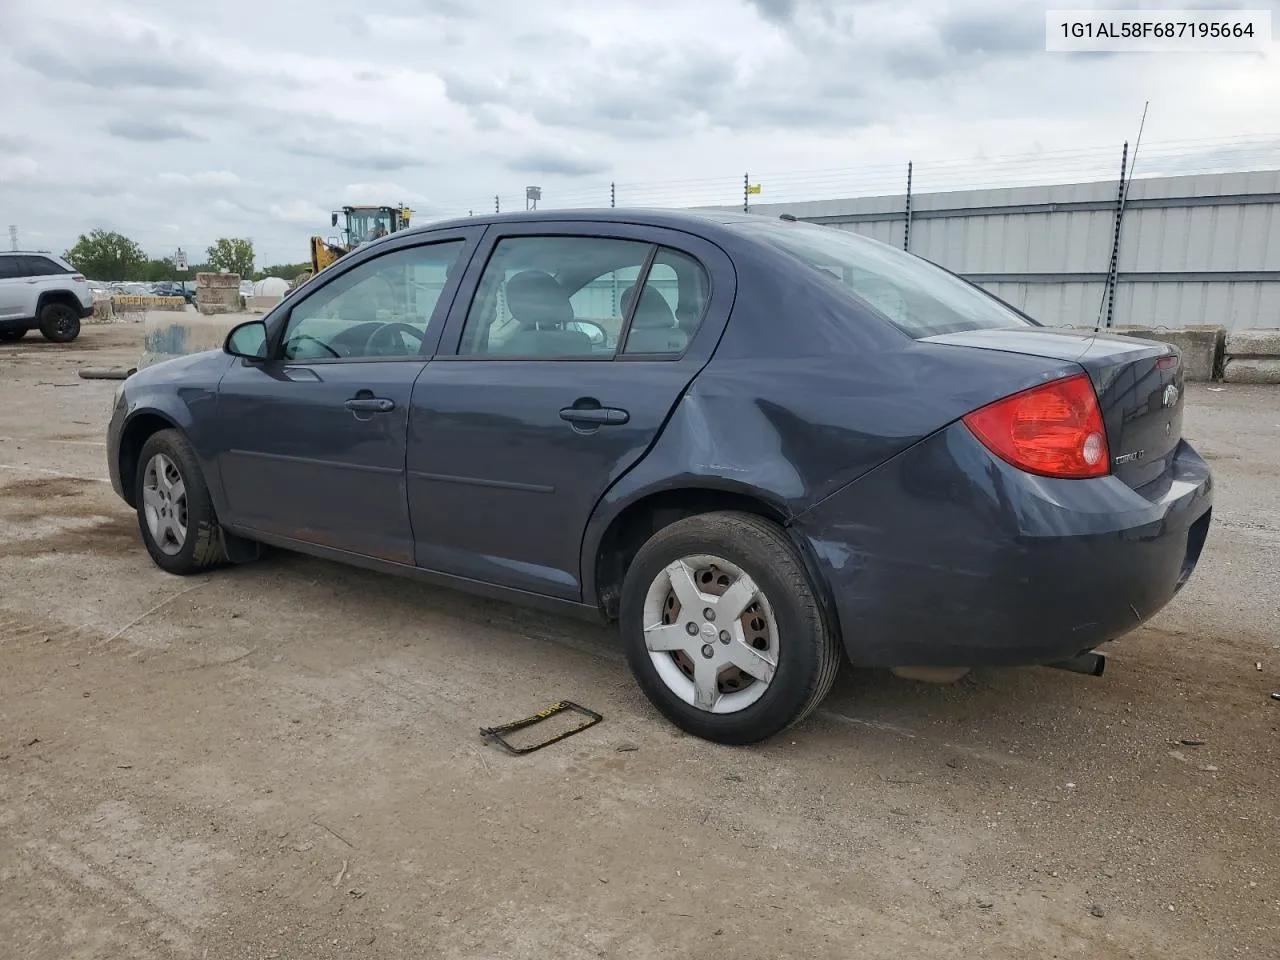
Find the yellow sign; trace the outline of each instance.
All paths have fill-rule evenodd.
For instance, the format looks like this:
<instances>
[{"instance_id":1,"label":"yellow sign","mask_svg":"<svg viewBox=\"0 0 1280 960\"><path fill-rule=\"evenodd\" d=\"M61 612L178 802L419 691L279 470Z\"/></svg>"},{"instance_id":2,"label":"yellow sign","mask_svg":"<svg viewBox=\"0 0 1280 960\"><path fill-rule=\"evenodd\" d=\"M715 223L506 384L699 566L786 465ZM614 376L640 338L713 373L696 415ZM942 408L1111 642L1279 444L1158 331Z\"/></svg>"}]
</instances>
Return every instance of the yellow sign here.
<instances>
[{"instance_id":1,"label":"yellow sign","mask_svg":"<svg viewBox=\"0 0 1280 960\"><path fill-rule=\"evenodd\" d=\"M752 184L747 187L747 193L751 195L757 195L761 193L761 184Z\"/></svg>"}]
</instances>

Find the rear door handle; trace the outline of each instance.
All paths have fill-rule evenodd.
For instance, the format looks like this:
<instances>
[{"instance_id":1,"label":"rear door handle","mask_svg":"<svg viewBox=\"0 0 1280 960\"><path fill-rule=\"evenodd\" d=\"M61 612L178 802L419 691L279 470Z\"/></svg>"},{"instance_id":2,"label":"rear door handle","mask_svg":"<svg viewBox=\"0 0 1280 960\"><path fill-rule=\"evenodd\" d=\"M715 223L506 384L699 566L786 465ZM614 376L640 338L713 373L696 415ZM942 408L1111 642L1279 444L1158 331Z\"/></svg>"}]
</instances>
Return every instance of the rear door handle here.
<instances>
[{"instance_id":1,"label":"rear door handle","mask_svg":"<svg viewBox=\"0 0 1280 960\"><path fill-rule=\"evenodd\" d=\"M560 410L560 419L572 423L619 425L629 423L629 413L625 410L617 408L589 408L567 407Z\"/></svg>"},{"instance_id":2,"label":"rear door handle","mask_svg":"<svg viewBox=\"0 0 1280 960\"><path fill-rule=\"evenodd\" d=\"M382 413L391 412L395 407L394 401L384 398L356 398L345 400L345 407L349 410L355 412L375 412Z\"/></svg>"}]
</instances>

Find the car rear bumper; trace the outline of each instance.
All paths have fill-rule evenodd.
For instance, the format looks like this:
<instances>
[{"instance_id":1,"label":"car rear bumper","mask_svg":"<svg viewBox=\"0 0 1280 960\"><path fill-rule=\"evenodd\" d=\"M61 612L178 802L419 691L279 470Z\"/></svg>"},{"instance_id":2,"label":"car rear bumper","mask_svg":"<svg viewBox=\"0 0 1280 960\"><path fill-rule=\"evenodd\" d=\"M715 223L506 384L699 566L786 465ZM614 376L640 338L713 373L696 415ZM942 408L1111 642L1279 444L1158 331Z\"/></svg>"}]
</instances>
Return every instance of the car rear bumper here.
<instances>
[{"instance_id":1,"label":"car rear bumper","mask_svg":"<svg viewBox=\"0 0 1280 960\"><path fill-rule=\"evenodd\" d=\"M915 446L801 515L794 526L829 588L831 605L852 662L867 666L968 666L1058 663L1133 630L1167 604L1194 570L1209 529L1213 480L1205 462L1182 441L1165 476L1137 492L1113 476L1092 480L1052 480L1023 473L990 454L960 422Z\"/></svg>"}]
</instances>

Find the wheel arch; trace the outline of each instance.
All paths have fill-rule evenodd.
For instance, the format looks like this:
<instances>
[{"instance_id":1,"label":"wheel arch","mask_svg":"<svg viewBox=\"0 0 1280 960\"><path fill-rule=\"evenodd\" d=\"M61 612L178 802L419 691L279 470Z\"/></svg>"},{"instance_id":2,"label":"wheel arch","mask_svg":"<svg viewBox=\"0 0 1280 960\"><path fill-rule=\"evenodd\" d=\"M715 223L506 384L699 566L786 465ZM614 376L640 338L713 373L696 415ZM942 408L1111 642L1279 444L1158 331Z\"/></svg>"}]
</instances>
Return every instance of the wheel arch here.
<instances>
[{"instance_id":1,"label":"wheel arch","mask_svg":"<svg viewBox=\"0 0 1280 960\"><path fill-rule=\"evenodd\" d=\"M76 311L78 316L82 308L82 304L78 296L72 291L64 289L41 291L38 297L36 307L36 318L38 319L41 312L48 306L52 304L59 304L67 306Z\"/></svg>"},{"instance_id":2,"label":"wheel arch","mask_svg":"<svg viewBox=\"0 0 1280 960\"><path fill-rule=\"evenodd\" d=\"M182 429L171 417L154 409L144 409L132 414L122 428L117 462L124 498L131 507L136 507L135 496L136 476L139 457L143 447L151 436L164 429Z\"/></svg>"},{"instance_id":3,"label":"wheel arch","mask_svg":"<svg viewBox=\"0 0 1280 960\"><path fill-rule=\"evenodd\" d=\"M734 511L755 515L771 521L781 527L797 548L832 629L838 629L827 583L821 572L807 540L791 529L791 512L779 499L756 487L713 478L691 478L686 480L638 490L602 510L603 503L587 528L583 552L584 602L599 606L607 620L616 619L623 579L631 561L642 545L658 530L685 517L711 512Z\"/></svg>"}]
</instances>

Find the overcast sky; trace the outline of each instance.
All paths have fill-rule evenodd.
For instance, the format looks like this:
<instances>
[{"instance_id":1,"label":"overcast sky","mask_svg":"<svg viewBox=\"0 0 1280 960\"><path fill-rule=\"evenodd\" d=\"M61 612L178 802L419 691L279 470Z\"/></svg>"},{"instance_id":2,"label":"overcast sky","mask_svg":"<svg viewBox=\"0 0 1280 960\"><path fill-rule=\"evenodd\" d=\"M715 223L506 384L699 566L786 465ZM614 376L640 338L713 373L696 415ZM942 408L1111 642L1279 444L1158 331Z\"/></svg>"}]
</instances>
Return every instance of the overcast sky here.
<instances>
[{"instance_id":1,"label":"overcast sky","mask_svg":"<svg viewBox=\"0 0 1280 960\"><path fill-rule=\"evenodd\" d=\"M497 193L505 207L522 206L525 185L543 186L544 204L608 202L610 181L619 183L619 204L734 203L746 170L765 184L762 200L896 192L907 159L916 163L916 189L962 186L983 174L985 158L1043 152L1042 169L1085 180L1118 163L1119 144L1135 137L1144 101L1152 101L1144 135L1155 159L1176 166L1170 142L1276 134L1274 144L1253 154L1268 166L1280 165L1280 57L1276 53L1089 56L1045 53L1044 3L913 0L417 0L218 0L0 0L0 230L18 224L23 247L62 251L95 225L124 232L157 257L182 246L196 258L218 236L250 236L261 264L305 260L307 235L328 232L328 211L349 202L407 202L421 219L491 209ZM1186 146L1188 169L1233 147L1211 143ZM1280 32L1280 1L1185 4L1272 10ZM1112 6L1168 7L1134 0Z\"/></svg>"}]
</instances>

